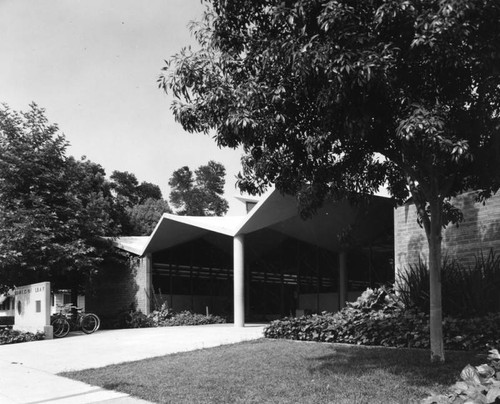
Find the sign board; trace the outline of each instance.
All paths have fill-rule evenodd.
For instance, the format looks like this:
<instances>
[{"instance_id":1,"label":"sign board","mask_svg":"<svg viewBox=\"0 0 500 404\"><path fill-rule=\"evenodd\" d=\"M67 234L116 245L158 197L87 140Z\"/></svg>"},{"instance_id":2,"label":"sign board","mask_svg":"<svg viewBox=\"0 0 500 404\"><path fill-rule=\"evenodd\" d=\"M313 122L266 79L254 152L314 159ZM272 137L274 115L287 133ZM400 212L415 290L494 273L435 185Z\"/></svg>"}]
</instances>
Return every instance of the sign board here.
<instances>
[{"instance_id":1,"label":"sign board","mask_svg":"<svg viewBox=\"0 0 500 404\"><path fill-rule=\"evenodd\" d=\"M42 282L40 283L22 286L15 289L14 324L14 329L20 331L36 333L37 332L44 332L46 338L52 338L52 328L50 324L50 313L51 305L50 282Z\"/></svg>"}]
</instances>

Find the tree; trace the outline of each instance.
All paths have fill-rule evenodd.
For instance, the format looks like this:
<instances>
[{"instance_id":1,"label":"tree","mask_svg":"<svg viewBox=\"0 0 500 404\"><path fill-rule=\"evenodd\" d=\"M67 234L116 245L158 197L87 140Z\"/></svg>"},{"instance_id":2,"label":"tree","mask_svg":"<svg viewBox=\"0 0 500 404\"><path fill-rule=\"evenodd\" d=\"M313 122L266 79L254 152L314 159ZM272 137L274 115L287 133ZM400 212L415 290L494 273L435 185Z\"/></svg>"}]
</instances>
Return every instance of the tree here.
<instances>
[{"instance_id":1,"label":"tree","mask_svg":"<svg viewBox=\"0 0 500 404\"><path fill-rule=\"evenodd\" d=\"M109 249L109 244L103 237L117 235L119 231L113 198L102 167L85 159L79 160L66 156L67 143L63 135L59 134L57 126L48 122L43 109L32 103L28 112L17 113L4 106L0 109L0 277L4 283L13 284L31 283L46 280L52 281L55 287L73 287L82 288L94 274Z\"/></svg>"},{"instance_id":2,"label":"tree","mask_svg":"<svg viewBox=\"0 0 500 404\"><path fill-rule=\"evenodd\" d=\"M177 210L177 215L204 216L222 216L228 211L228 202L222 196L224 192L225 176L225 169L223 165L214 161L210 161L205 165L200 166L194 173L186 166L174 171L168 185L172 188L170 195L170 202Z\"/></svg>"},{"instance_id":3,"label":"tree","mask_svg":"<svg viewBox=\"0 0 500 404\"><path fill-rule=\"evenodd\" d=\"M159 80L159 86L176 97L172 107L175 117L188 132L214 132L219 145L231 147L242 145L246 153L238 186L254 194L273 182L280 191L297 196L302 214L311 215L328 196L345 197L373 192L386 183L397 203L411 196L429 244L431 352L432 361L444 361L442 330L440 271L442 228L449 224L461 222L461 212L451 204L454 196L467 190L479 189L478 199L484 200L500 188L500 123L500 3L494 0L366 0L225 1L213 0L201 23L193 27L201 49L194 51L187 48L171 58Z\"/></svg>"},{"instance_id":4,"label":"tree","mask_svg":"<svg viewBox=\"0 0 500 404\"><path fill-rule=\"evenodd\" d=\"M115 199L120 215L119 221L122 229L122 235L129 236L145 235L150 233L154 228L151 223L152 217L159 219L163 213L170 212L170 208L167 202L163 200L161 191L159 186L145 181L139 183L135 174L125 171L123 172L114 170L110 177L111 183L111 187L115 194Z\"/></svg>"},{"instance_id":5,"label":"tree","mask_svg":"<svg viewBox=\"0 0 500 404\"><path fill-rule=\"evenodd\" d=\"M112 189L116 192L117 196L127 205L130 206L143 203L148 199L153 199L158 200L162 199L162 193L158 185L144 181L139 184L135 174L125 171L123 172L115 170L110 177Z\"/></svg>"},{"instance_id":6,"label":"tree","mask_svg":"<svg viewBox=\"0 0 500 404\"><path fill-rule=\"evenodd\" d=\"M141 204L134 205L134 206L128 210L132 227L131 235L143 236L150 235L155 228L164 213L171 213L170 207L167 201L160 199L148 198Z\"/></svg>"},{"instance_id":7,"label":"tree","mask_svg":"<svg viewBox=\"0 0 500 404\"><path fill-rule=\"evenodd\" d=\"M122 200L125 205L130 206L139 203L139 198L137 193L137 189L139 185L138 181L135 174L125 171L123 172L115 170L112 173L110 177L112 189L116 192L117 197Z\"/></svg>"},{"instance_id":8,"label":"tree","mask_svg":"<svg viewBox=\"0 0 500 404\"><path fill-rule=\"evenodd\" d=\"M138 200L140 204L145 203L148 199L159 200L163 199L162 193L158 185L143 181L137 188Z\"/></svg>"}]
</instances>

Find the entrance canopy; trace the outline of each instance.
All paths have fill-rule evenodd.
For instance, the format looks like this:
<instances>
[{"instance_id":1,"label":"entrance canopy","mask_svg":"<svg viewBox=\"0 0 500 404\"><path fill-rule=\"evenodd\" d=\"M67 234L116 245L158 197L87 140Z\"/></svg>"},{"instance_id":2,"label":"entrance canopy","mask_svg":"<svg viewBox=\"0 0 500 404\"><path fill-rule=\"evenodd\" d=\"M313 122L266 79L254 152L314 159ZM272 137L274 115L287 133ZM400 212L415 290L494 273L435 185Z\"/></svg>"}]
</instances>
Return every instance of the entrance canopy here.
<instances>
[{"instance_id":1,"label":"entrance canopy","mask_svg":"<svg viewBox=\"0 0 500 404\"><path fill-rule=\"evenodd\" d=\"M262 198L245 216L231 217L199 217L164 214L149 237L122 237L114 240L115 246L139 256L148 288L152 287L153 267L157 277L168 277L162 288L168 288L171 299L176 287L184 292L188 290L193 308L196 288L201 300L207 293L212 302L218 295L212 290L227 290L228 283L232 282L233 307L234 323L237 327L244 326L245 310L249 311L252 302L264 302L263 306L271 306L265 297L278 295L280 299L280 312L286 312L290 302L306 298L314 287L318 309L321 290L328 289L329 296L334 299L331 288L337 283L339 308L348 300L347 254L351 249L353 270L360 272L360 252L366 248L369 253L368 270L372 267L372 253L378 251L384 254L392 251L393 217L393 205L391 199L371 196L355 207L346 201L326 201L311 219L304 220L299 216L296 198L282 195L275 189ZM197 282L197 277L209 282ZM276 290L276 279L280 283ZM256 292L251 300L252 290ZM208 244L209 250L204 249Z\"/></svg>"},{"instance_id":2,"label":"entrance canopy","mask_svg":"<svg viewBox=\"0 0 500 404\"><path fill-rule=\"evenodd\" d=\"M275 190L267 194L246 216L206 217L180 216L165 213L150 236L140 237L121 237L115 240L115 246L139 256L153 253L200 238L212 232L231 237L242 236L266 229L335 252L340 250L340 234L349 233L349 238L361 244L367 243L387 234L388 229L392 232L393 207L391 199L373 196L369 198L369 203L354 207L345 201L329 201L310 219L304 220L298 214L297 201L292 197L282 195ZM264 239L259 244L272 248Z\"/></svg>"}]
</instances>

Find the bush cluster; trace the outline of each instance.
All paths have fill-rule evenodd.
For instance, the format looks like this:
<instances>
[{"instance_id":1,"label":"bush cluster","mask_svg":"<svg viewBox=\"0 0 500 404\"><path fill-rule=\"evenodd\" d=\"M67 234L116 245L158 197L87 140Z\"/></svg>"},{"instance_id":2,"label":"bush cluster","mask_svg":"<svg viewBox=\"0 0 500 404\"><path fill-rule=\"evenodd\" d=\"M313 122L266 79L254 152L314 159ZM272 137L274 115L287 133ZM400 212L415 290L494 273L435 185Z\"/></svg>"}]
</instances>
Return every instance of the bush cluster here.
<instances>
[{"instance_id":1,"label":"bush cluster","mask_svg":"<svg viewBox=\"0 0 500 404\"><path fill-rule=\"evenodd\" d=\"M432 395L422 400L421 404L441 404L464 403L500 403L500 354L497 349L491 349L488 358L490 363L477 366L467 365L462 371L460 375L461 380L451 386L449 394Z\"/></svg>"},{"instance_id":2,"label":"bush cluster","mask_svg":"<svg viewBox=\"0 0 500 404\"><path fill-rule=\"evenodd\" d=\"M201 314L193 313L189 311L182 311L178 313L174 313L170 318L165 318L158 322L158 326L173 326L194 325L198 325L219 324L226 323L225 319L221 317L209 314L208 316Z\"/></svg>"},{"instance_id":3,"label":"bush cluster","mask_svg":"<svg viewBox=\"0 0 500 404\"><path fill-rule=\"evenodd\" d=\"M442 299L442 308L444 315L455 317L481 317L492 311L500 311L500 300L498 292L500 285L500 255L491 250L488 254L481 252L475 255L475 263L471 266L463 265L459 260L446 258L443 263L441 269ZM407 307L414 307L425 313L429 311L430 304L429 287L429 271L425 263L421 262L415 265L410 265L399 274L399 282L401 289L401 297Z\"/></svg>"},{"instance_id":4,"label":"bush cluster","mask_svg":"<svg viewBox=\"0 0 500 404\"><path fill-rule=\"evenodd\" d=\"M208 316L187 311L176 312L163 304L159 310L154 310L151 314L147 315L139 311L136 311L129 313L126 324L128 328L136 328L159 327L193 325L201 325L226 323L225 319L221 317L209 314Z\"/></svg>"},{"instance_id":5,"label":"bush cluster","mask_svg":"<svg viewBox=\"0 0 500 404\"><path fill-rule=\"evenodd\" d=\"M336 313L324 313L316 315L276 320L266 327L264 333L266 337L313 341L345 343L363 345L374 345L396 347L429 348L430 342L429 315L414 309L406 309L398 295L389 287L382 287L374 290L369 289L360 296L356 302L350 303L343 309ZM482 350L487 347L500 345L500 314L497 313L474 319L444 318L444 343L446 349L463 350Z\"/></svg>"},{"instance_id":6,"label":"bush cluster","mask_svg":"<svg viewBox=\"0 0 500 404\"><path fill-rule=\"evenodd\" d=\"M9 328L6 328L2 330L0 328L0 345L7 344L26 342L39 340L43 340L45 337L44 333L39 332L35 333L16 331Z\"/></svg>"},{"instance_id":7,"label":"bush cluster","mask_svg":"<svg viewBox=\"0 0 500 404\"><path fill-rule=\"evenodd\" d=\"M127 328L143 328L154 327L155 325L154 321L148 316L140 311L131 311L126 315L124 322L124 326Z\"/></svg>"}]
</instances>

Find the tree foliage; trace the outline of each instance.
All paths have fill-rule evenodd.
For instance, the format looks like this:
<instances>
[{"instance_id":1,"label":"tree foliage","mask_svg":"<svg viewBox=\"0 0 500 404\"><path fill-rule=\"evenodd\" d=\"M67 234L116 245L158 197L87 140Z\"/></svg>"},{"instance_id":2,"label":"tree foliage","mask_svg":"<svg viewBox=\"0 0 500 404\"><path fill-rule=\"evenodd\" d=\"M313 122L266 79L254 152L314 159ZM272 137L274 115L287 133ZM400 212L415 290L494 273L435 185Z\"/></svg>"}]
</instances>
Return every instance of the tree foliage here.
<instances>
[{"instance_id":1,"label":"tree foliage","mask_svg":"<svg viewBox=\"0 0 500 404\"><path fill-rule=\"evenodd\" d=\"M149 235L154 228L157 222L163 214L171 212L168 202L164 200L159 186L145 181L139 183L135 174L125 171L124 172L115 170L110 177L111 183L111 187L115 195L115 199L120 211L120 221L122 229L122 235L127 236L136 236Z\"/></svg>"},{"instance_id":2,"label":"tree foliage","mask_svg":"<svg viewBox=\"0 0 500 404\"><path fill-rule=\"evenodd\" d=\"M150 235L155 228L158 222L164 213L171 213L170 207L167 201L160 199L148 198L143 203L132 206L128 211L132 228L130 235L141 236L145 236Z\"/></svg>"},{"instance_id":3,"label":"tree foliage","mask_svg":"<svg viewBox=\"0 0 500 404\"><path fill-rule=\"evenodd\" d=\"M49 123L43 110L33 103L27 112L18 113L5 106L0 109L0 276L5 284L18 284L49 280L60 286L72 278L71 285L84 283L95 272L109 246L102 237L117 235L120 231L111 191L102 167L85 159L79 160L66 156L67 143L63 135L59 133L57 126Z\"/></svg>"},{"instance_id":4,"label":"tree foliage","mask_svg":"<svg viewBox=\"0 0 500 404\"><path fill-rule=\"evenodd\" d=\"M431 279L431 356L443 361L439 273L441 258L441 229L448 224L461 222L461 212L452 205L452 197L466 190L479 189L482 201L496 192L500 185L500 23L500 3L495 0L366 0L225 1L212 0L202 21L192 28L201 48L195 51L187 48L171 58L159 80L160 87L172 93L176 99L172 106L176 118L187 131L214 132L219 145L231 147L242 145L246 153L239 181L240 188L251 193L259 192L272 183L283 192L297 196L301 210L306 215L313 213L328 196L345 197L372 193L385 183L396 201L403 202L411 195L428 238Z\"/></svg>"},{"instance_id":5,"label":"tree foliage","mask_svg":"<svg viewBox=\"0 0 500 404\"><path fill-rule=\"evenodd\" d=\"M126 171L123 172L115 170L110 177L112 189L115 191L117 196L129 207L136 204L142 204L148 199L160 200L163 196L159 186L145 181L139 183L135 175Z\"/></svg>"},{"instance_id":6,"label":"tree foliage","mask_svg":"<svg viewBox=\"0 0 500 404\"><path fill-rule=\"evenodd\" d=\"M186 166L174 171L169 182L171 188L170 199L171 204L177 209L176 213L179 215L200 216L222 216L228 211L228 203L222 196L224 192L225 178L225 169L223 165L214 161L210 161L205 165L200 166L194 173Z\"/></svg>"}]
</instances>

